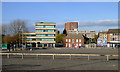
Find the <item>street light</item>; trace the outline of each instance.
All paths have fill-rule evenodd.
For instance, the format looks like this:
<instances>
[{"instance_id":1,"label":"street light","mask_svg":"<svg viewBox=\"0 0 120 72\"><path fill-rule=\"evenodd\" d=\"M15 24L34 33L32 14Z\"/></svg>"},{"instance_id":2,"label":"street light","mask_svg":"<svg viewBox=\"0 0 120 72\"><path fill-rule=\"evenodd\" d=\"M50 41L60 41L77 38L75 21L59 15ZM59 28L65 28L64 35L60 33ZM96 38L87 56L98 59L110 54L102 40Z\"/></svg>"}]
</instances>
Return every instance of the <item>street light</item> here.
<instances>
[{"instance_id":1,"label":"street light","mask_svg":"<svg viewBox=\"0 0 120 72\"><path fill-rule=\"evenodd\" d=\"M22 31L22 51L23 49L23 31L22 26L20 26L19 31ZM20 42L20 32L19 34L19 42ZM19 44L20 44L20 43L19 43Z\"/></svg>"}]
</instances>

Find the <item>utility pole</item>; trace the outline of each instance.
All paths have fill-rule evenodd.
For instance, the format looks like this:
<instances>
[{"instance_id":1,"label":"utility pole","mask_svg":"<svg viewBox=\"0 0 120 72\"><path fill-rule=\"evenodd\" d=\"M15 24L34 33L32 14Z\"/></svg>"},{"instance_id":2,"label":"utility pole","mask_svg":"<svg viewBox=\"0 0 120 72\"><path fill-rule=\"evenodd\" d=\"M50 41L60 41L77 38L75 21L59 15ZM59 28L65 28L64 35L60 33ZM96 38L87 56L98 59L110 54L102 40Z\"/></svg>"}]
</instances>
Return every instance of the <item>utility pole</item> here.
<instances>
[{"instance_id":1,"label":"utility pole","mask_svg":"<svg viewBox=\"0 0 120 72\"><path fill-rule=\"evenodd\" d=\"M22 51L23 49L23 31L22 26L20 26L19 31L22 31ZM19 32L19 37L20 37L20 33ZM20 42L20 38L19 39ZM20 43L19 42L19 44L20 44Z\"/></svg>"},{"instance_id":2,"label":"utility pole","mask_svg":"<svg viewBox=\"0 0 120 72\"><path fill-rule=\"evenodd\" d=\"M22 30L22 51L23 49L23 28Z\"/></svg>"},{"instance_id":3,"label":"utility pole","mask_svg":"<svg viewBox=\"0 0 120 72\"><path fill-rule=\"evenodd\" d=\"M19 29L19 48L20 46L20 27Z\"/></svg>"}]
</instances>

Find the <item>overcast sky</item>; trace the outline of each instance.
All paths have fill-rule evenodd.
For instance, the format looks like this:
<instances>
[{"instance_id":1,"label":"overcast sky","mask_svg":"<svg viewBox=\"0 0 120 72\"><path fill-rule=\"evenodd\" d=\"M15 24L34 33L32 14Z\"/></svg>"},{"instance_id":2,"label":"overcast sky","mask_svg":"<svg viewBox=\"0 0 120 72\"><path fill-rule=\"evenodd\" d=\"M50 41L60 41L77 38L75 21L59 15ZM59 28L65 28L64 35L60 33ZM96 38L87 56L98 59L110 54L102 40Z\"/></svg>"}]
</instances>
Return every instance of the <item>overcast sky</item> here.
<instances>
[{"instance_id":1,"label":"overcast sky","mask_svg":"<svg viewBox=\"0 0 120 72\"><path fill-rule=\"evenodd\" d=\"M2 24L10 24L11 22L12 21L20 19L21 20L26 20L28 24L27 25L30 31L31 32L35 32L35 23L38 22L42 21L47 22L55 22L56 24L56 28L62 32L62 31L64 28L64 23L66 22L70 22L75 21L79 22L79 30L94 30L98 32L99 31L103 30L107 30L111 28L118 28L118 20L117 22L118 16L118 2L3 2L2 7Z\"/></svg>"}]
</instances>

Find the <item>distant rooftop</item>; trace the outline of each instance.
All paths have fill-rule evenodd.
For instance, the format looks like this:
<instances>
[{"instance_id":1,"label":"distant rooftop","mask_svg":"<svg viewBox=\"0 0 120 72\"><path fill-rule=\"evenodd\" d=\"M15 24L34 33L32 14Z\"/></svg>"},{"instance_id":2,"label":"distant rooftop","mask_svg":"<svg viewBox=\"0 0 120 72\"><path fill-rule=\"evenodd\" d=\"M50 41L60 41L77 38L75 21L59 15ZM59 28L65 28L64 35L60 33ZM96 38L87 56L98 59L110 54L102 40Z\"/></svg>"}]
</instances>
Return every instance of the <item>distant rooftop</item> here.
<instances>
[{"instance_id":1,"label":"distant rooftop","mask_svg":"<svg viewBox=\"0 0 120 72\"><path fill-rule=\"evenodd\" d=\"M108 33L120 33L120 29L110 29L109 28Z\"/></svg>"},{"instance_id":2,"label":"distant rooftop","mask_svg":"<svg viewBox=\"0 0 120 72\"><path fill-rule=\"evenodd\" d=\"M35 22L38 23L55 23L53 22Z\"/></svg>"},{"instance_id":3,"label":"distant rooftop","mask_svg":"<svg viewBox=\"0 0 120 72\"><path fill-rule=\"evenodd\" d=\"M101 31L103 32L98 32L101 33L107 33L109 31Z\"/></svg>"},{"instance_id":4,"label":"distant rooftop","mask_svg":"<svg viewBox=\"0 0 120 72\"><path fill-rule=\"evenodd\" d=\"M71 33L65 37L68 38L79 38L83 37L81 33L73 33L75 34Z\"/></svg>"}]
</instances>

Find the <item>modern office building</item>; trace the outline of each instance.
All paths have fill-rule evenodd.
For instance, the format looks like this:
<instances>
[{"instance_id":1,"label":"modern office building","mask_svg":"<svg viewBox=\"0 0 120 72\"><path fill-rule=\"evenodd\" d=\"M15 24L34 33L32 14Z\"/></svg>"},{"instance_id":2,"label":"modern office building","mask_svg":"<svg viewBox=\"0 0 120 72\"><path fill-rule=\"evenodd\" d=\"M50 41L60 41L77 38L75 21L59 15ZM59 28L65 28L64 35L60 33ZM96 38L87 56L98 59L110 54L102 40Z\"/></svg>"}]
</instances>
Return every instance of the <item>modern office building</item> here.
<instances>
[{"instance_id":1,"label":"modern office building","mask_svg":"<svg viewBox=\"0 0 120 72\"><path fill-rule=\"evenodd\" d=\"M66 24L65 22L65 28L68 35L68 30L71 30L78 29L78 22L67 22Z\"/></svg>"},{"instance_id":2,"label":"modern office building","mask_svg":"<svg viewBox=\"0 0 120 72\"><path fill-rule=\"evenodd\" d=\"M120 46L120 29L109 29L107 33L107 46L110 47L116 47Z\"/></svg>"},{"instance_id":3,"label":"modern office building","mask_svg":"<svg viewBox=\"0 0 120 72\"><path fill-rule=\"evenodd\" d=\"M84 36L83 38L82 34L78 33L73 33L75 34L70 34L66 36L63 40L63 45L64 47L73 48L75 46L84 46Z\"/></svg>"},{"instance_id":4,"label":"modern office building","mask_svg":"<svg viewBox=\"0 0 120 72\"><path fill-rule=\"evenodd\" d=\"M34 25L37 26L35 28L36 32L34 33L24 33L24 34L26 38L26 40L27 46L38 47L55 47L55 42L56 28L55 29L56 23L48 22L38 22Z\"/></svg>"}]
</instances>

